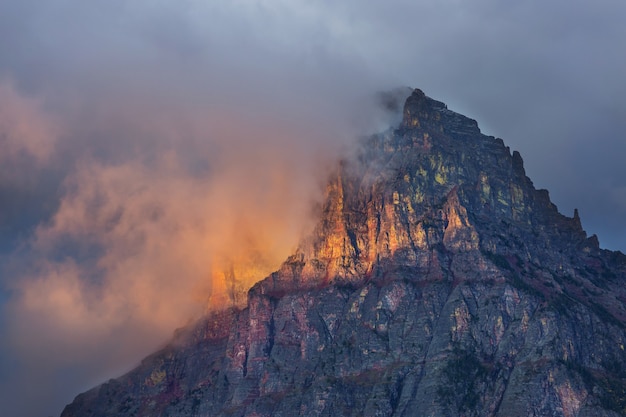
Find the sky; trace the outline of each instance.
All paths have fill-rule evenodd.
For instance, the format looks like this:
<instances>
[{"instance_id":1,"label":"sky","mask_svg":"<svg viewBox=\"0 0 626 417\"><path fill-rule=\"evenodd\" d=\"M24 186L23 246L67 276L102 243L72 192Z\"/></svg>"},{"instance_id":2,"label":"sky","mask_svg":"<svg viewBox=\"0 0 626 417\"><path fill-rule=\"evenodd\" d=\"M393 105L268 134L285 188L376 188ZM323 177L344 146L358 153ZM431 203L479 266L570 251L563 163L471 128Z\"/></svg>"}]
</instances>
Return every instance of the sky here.
<instances>
[{"instance_id":1,"label":"sky","mask_svg":"<svg viewBox=\"0 0 626 417\"><path fill-rule=\"evenodd\" d=\"M243 288L264 277L284 260L313 222L312 209L319 200L329 170L361 134L384 128L389 121L374 106L376 92L404 86L419 88L451 109L476 119L483 132L500 138L523 155L527 174L538 188L546 188L561 212L570 216L577 207L586 232L598 235L601 247L626 252L626 55L622 52L626 41L626 3L622 0L476 1L238 0L223 2L207 0L3 0L0 4L0 401L4 415L19 417L55 416L79 393L124 372L167 341L174 330L221 302L209 296L232 270Z\"/></svg>"}]
</instances>

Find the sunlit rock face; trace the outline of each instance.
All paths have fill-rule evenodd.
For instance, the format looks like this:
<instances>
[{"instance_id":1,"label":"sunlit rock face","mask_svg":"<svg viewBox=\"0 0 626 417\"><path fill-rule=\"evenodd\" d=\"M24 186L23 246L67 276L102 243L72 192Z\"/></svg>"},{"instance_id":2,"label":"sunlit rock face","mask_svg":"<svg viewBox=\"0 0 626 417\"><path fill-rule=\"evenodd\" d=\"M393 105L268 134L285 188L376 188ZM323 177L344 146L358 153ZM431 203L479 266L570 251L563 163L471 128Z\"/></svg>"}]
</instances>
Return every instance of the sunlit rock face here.
<instances>
[{"instance_id":1,"label":"sunlit rock face","mask_svg":"<svg viewBox=\"0 0 626 417\"><path fill-rule=\"evenodd\" d=\"M536 190L525 174L522 159L499 139L482 135L475 121L449 110L417 89L406 101L401 126L365 140L355 158L341 164L331 177L317 227L280 269L250 289L245 307L216 312L178 333L170 346L146 359L135 371L78 396L63 412L63 417L96 416L616 416L626 415L626 255L599 249L596 237L587 238L576 212L572 218L559 214L545 190Z\"/></svg>"}]
</instances>

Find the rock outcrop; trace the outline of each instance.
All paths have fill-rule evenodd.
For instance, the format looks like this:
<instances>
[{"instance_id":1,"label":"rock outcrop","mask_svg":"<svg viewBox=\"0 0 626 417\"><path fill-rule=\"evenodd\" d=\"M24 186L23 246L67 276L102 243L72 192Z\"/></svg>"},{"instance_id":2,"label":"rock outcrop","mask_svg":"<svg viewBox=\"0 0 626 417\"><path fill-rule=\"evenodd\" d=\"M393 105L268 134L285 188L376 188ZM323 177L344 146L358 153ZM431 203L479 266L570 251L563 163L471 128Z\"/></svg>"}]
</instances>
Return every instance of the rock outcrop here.
<instances>
[{"instance_id":1,"label":"rock outcrop","mask_svg":"<svg viewBox=\"0 0 626 417\"><path fill-rule=\"evenodd\" d=\"M64 411L62 417L114 416L618 416L626 414L626 255L600 249L595 236L585 236L577 211L572 218L560 214L545 190L536 190L524 170L521 156L505 146L502 140L481 134L476 122L449 109L416 89L406 101L400 127L365 140L355 159L342 163L330 180L317 227L280 269L250 289L246 308L217 312L178 332L172 344L144 360L134 371L80 395Z\"/></svg>"}]
</instances>

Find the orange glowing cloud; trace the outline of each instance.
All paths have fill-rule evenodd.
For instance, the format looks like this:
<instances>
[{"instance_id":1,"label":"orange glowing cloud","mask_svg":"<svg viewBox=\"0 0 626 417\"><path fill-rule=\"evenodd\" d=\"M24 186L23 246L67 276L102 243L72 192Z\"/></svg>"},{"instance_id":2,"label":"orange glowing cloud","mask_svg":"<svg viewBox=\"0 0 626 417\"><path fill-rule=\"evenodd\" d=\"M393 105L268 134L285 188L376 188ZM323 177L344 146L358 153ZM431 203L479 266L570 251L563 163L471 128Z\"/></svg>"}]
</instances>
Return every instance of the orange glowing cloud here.
<instances>
[{"instance_id":1,"label":"orange glowing cloud","mask_svg":"<svg viewBox=\"0 0 626 417\"><path fill-rule=\"evenodd\" d=\"M187 125L187 137L176 136L174 126L138 118L135 128L155 137L154 141L136 141L142 151L121 156L117 161L105 160L88 153L79 156L64 180L57 209L47 222L39 224L24 249L28 265L17 268L19 272L9 284L15 292L7 311L15 319L11 326L8 343L28 363L43 363L50 368L49 379L62 368L77 367L90 370L94 384L104 378L117 375L169 338L174 329L210 310L243 304L249 287L278 268L295 247L303 233L311 227L311 209L316 197L321 194L320 179L325 177L327 159L315 157L316 148L289 144L288 137L298 132L286 128L241 124L232 128L229 118L212 115L207 126L205 120ZM177 140L158 139L171 134ZM33 370L32 374L42 378L41 371ZM197 141L202 135L213 140Z\"/></svg>"},{"instance_id":2,"label":"orange glowing cloud","mask_svg":"<svg viewBox=\"0 0 626 417\"><path fill-rule=\"evenodd\" d=\"M174 330L210 310L243 305L248 288L278 268L313 224L312 209L323 193L327 172L355 136L360 122L346 116L346 108L367 119L351 91L337 90L336 85L346 86L346 77L339 73L337 84L324 82L311 72L260 71L231 79L230 67L213 60L182 73L171 69L169 58L152 67L142 65L127 72L125 63L115 72L83 72L84 82L69 86L48 85L40 92L46 100L26 98L9 84L0 85L0 144L5 151L0 160L20 167L13 177L20 178L34 165L44 168L36 173L33 197L21 199L14 212L32 204L46 206L26 221L28 229L19 229L7 272L0 283L11 292L2 309L9 319L1 334L0 353L21 364L13 381L0 380L0 399L10 398L16 409L43 409L28 399L37 380L37 402L60 406L75 394L125 371L170 338ZM37 163L23 165L24 157Z\"/></svg>"}]
</instances>

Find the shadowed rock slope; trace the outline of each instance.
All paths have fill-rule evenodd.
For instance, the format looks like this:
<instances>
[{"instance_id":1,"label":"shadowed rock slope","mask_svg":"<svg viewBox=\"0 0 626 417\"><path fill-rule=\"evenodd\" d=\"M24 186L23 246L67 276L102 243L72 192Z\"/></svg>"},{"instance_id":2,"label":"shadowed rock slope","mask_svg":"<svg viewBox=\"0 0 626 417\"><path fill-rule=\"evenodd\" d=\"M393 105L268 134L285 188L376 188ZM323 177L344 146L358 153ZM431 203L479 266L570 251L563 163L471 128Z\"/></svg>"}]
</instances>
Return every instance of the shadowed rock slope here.
<instances>
[{"instance_id":1,"label":"shadowed rock slope","mask_svg":"<svg viewBox=\"0 0 626 417\"><path fill-rule=\"evenodd\" d=\"M365 141L355 158L342 164L331 178L316 230L276 272L250 289L247 307L218 312L179 332L170 346L144 360L134 371L80 395L64 411L62 417L107 416L612 416L626 415L626 255L600 249L596 237L586 237L576 212L572 218L560 214L545 190L536 190L524 171L522 159L499 139L482 135L475 121L448 110L445 105L415 90L406 102L401 126Z\"/></svg>"}]
</instances>

